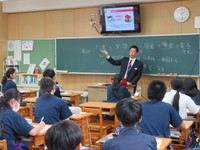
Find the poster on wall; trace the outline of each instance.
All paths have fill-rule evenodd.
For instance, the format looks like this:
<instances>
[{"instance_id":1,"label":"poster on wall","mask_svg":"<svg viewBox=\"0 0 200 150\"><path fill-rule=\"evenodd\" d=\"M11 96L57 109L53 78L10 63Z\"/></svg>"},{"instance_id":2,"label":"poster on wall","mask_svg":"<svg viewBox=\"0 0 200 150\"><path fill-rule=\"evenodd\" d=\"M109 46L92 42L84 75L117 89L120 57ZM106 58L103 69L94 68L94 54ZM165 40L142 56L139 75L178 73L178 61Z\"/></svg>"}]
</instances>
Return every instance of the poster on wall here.
<instances>
[{"instance_id":1,"label":"poster on wall","mask_svg":"<svg viewBox=\"0 0 200 150\"><path fill-rule=\"evenodd\" d=\"M33 49L33 40L23 40L22 43L22 51L32 51Z\"/></svg>"}]
</instances>

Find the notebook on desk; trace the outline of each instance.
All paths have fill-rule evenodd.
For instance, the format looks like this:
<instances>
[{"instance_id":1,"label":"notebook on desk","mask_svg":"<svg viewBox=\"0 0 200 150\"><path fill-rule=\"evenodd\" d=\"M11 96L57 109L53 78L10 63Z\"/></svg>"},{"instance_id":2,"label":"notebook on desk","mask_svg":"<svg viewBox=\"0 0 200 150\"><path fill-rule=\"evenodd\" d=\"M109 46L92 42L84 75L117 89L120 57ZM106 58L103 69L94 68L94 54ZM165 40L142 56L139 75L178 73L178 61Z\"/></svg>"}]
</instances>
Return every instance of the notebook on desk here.
<instances>
[{"instance_id":1,"label":"notebook on desk","mask_svg":"<svg viewBox=\"0 0 200 150\"><path fill-rule=\"evenodd\" d=\"M102 144L111 139L113 139L113 137L111 136L106 136L104 137L99 140L100 141L98 142Z\"/></svg>"}]
</instances>

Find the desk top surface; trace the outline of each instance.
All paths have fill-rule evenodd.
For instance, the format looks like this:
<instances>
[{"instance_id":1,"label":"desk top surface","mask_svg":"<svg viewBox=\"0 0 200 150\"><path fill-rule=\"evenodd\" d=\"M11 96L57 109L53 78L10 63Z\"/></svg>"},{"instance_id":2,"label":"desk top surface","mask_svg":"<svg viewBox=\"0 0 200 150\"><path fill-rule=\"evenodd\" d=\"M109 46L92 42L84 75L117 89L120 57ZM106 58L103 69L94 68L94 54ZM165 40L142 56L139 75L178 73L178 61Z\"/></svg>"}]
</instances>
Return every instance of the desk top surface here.
<instances>
[{"instance_id":1,"label":"desk top surface","mask_svg":"<svg viewBox=\"0 0 200 150\"><path fill-rule=\"evenodd\" d=\"M23 102L34 103L36 102L37 97L29 97L31 98L27 98L23 99Z\"/></svg>"},{"instance_id":2,"label":"desk top surface","mask_svg":"<svg viewBox=\"0 0 200 150\"><path fill-rule=\"evenodd\" d=\"M97 108L110 109L114 109L116 107L116 103L112 103L102 102L88 102L78 105L81 107L88 107Z\"/></svg>"},{"instance_id":3,"label":"desk top surface","mask_svg":"<svg viewBox=\"0 0 200 150\"><path fill-rule=\"evenodd\" d=\"M68 97L75 96L81 96L82 93L73 93L65 92L61 92L61 96L70 96Z\"/></svg>"},{"instance_id":4,"label":"desk top surface","mask_svg":"<svg viewBox=\"0 0 200 150\"><path fill-rule=\"evenodd\" d=\"M94 114L86 112L82 112L79 114L74 114L71 116L70 117L71 120L78 120L83 119L89 117L93 115Z\"/></svg>"}]
</instances>

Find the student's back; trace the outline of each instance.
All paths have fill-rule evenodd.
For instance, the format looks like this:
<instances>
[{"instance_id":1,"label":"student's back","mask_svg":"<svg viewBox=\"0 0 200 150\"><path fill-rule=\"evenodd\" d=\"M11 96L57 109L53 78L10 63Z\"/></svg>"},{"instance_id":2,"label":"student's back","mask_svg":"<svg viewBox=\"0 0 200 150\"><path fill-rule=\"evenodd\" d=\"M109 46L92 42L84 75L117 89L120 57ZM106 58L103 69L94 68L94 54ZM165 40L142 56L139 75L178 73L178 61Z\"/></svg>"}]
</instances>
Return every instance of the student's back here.
<instances>
[{"instance_id":1,"label":"student's back","mask_svg":"<svg viewBox=\"0 0 200 150\"><path fill-rule=\"evenodd\" d=\"M186 119L187 117L187 108L191 113L196 114L199 112L199 109L194 102L190 97L186 95L181 93L182 89L183 91L183 86L184 84L182 78L178 77L174 77L170 82L171 91L167 92L164 97L163 100L163 101L172 105L180 115L183 118L181 119Z\"/></svg>"},{"instance_id":2,"label":"student's back","mask_svg":"<svg viewBox=\"0 0 200 150\"><path fill-rule=\"evenodd\" d=\"M110 102L117 102L125 98L130 98L131 96L131 95L127 88L123 86L121 86L121 82L122 78L119 74L116 74L112 80L112 85L109 85L107 88L107 101Z\"/></svg>"},{"instance_id":3,"label":"student's back","mask_svg":"<svg viewBox=\"0 0 200 150\"><path fill-rule=\"evenodd\" d=\"M122 99L126 98L130 98L131 95L126 87L122 86L119 86L119 87L116 93L117 93L118 97L115 97L112 93L112 91L113 85L108 85L107 90L107 101L110 102L117 102L121 100Z\"/></svg>"},{"instance_id":4,"label":"student's back","mask_svg":"<svg viewBox=\"0 0 200 150\"><path fill-rule=\"evenodd\" d=\"M136 125L142 118L142 108L140 104L136 101L129 98L125 99L124 99L118 102L116 106L115 111L117 117L123 127L122 128L119 132L119 134L117 137L105 142L102 147L103 150L155 150L156 148L156 142L155 137L148 135L143 134L138 132L137 128L136 130Z\"/></svg>"},{"instance_id":5,"label":"student's back","mask_svg":"<svg viewBox=\"0 0 200 150\"><path fill-rule=\"evenodd\" d=\"M62 99L55 96L51 94L47 96L45 96L41 95L36 101L35 114L35 122L39 123L42 117L44 117L44 122L47 124L54 124L60 121L60 120L64 120L71 116L72 114L68 107L67 103L65 103Z\"/></svg>"},{"instance_id":6,"label":"student's back","mask_svg":"<svg viewBox=\"0 0 200 150\"><path fill-rule=\"evenodd\" d=\"M185 94L191 97L193 101L194 101L196 105L200 105L200 92L194 79L190 78L186 78L184 81L184 94Z\"/></svg>"},{"instance_id":7,"label":"student's back","mask_svg":"<svg viewBox=\"0 0 200 150\"><path fill-rule=\"evenodd\" d=\"M41 79L40 90L42 94L36 101L35 114L35 122L40 122L41 118L45 117L44 118L44 122L48 124L54 124L60 121L60 120L64 120L71 116L72 114L68 107L67 103L66 103L60 98L53 95L53 94L55 91L55 84L51 78L49 77L45 77Z\"/></svg>"},{"instance_id":8,"label":"student's back","mask_svg":"<svg viewBox=\"0 0 200 150\"><path fill-rule=\"evenodd\" d=\"M159 80L152 80L148 87L147 93L149 100L141 103L143 112L142 119L142 120L139 124L143 133L155 136L163 137L168 138L170 137L170 129L169 125L171 124L174 127L179 127L183 128L184 124L180 116L174 108L169 104L162 102L162 98L163 98L166 92L166 86L164 82Z\"/></svg>"},{"instance_id":9,"label":"student's back","mask_svg":"<svg viewBox=\"0 0 200 150\"><path fill-rule=\"evenodd\" d=\"M170 137L170 131L169 124L170 124L175 127L177 127L181 124L182 120L174 108L169 104L165 103L161 101L146 101L148 102L143 102L141 103L143 111L143 116L142 120L139 124L143 133L156 136L168 138ZM177 118L179 119L176 119Z\"/></svg>"}]
</instances>

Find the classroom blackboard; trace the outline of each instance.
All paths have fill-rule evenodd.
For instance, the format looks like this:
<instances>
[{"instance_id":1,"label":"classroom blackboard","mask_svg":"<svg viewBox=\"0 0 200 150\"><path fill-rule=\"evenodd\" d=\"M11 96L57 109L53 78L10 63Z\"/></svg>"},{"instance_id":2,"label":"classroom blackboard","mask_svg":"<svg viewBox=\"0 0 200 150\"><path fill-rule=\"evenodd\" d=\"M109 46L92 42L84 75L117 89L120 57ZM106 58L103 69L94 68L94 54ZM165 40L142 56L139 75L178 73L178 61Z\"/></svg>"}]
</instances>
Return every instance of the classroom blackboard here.
<instances>
[{"instance_id":1,"label":"classroom blackboard","mask_svg":"<svg viewBox=\"0 0 200 150\"><path fill-rule=\"evenodd\" d=\"M39 65L44 58L46 58L50 61L50 65L49 63L48 68L55 68L55 39L40 39L36 40L33 40L33 49L30 51L20 51L22 52L21 55L22 60L20 61L19 62L19 71L22 72L27 72L29 66L28 64L24 64L23 55L26 54L30 54L30 64L36 64L36 68L37 66L40 70L41 72L41 67L40 69ZM13 56L14 58L14 52L12 51L8 51L8 56ZM20 41L23 42L23 41L24 40Z\"/></svg>"},{"instance_id":2,"label":"classroom blackboard","mask_svg":"<svg viewBox=\"0 0 200 150\"><path fill-rule=\"evenodd\" d=\"M104 56L100 52L101 49L106 49L114 59L119 59L125 56L129 56L129 47L134 44L138 46L140 50L139 52L138 59L144 63L144 67L143 74L155 74L162 73L167 74L172 73L176 73L180 75L199 75L199 35L194 34L192 35L174 35L152 36L111 37L87 38L56 39L56 66L57 70L67 70L68 72L95 73L119 73L119 67L113 66L108 62L106 60Z\"/></svg>"}]
</instances>

